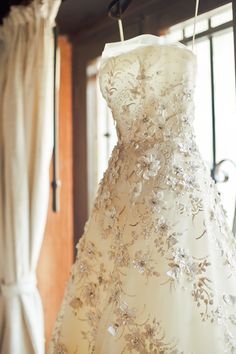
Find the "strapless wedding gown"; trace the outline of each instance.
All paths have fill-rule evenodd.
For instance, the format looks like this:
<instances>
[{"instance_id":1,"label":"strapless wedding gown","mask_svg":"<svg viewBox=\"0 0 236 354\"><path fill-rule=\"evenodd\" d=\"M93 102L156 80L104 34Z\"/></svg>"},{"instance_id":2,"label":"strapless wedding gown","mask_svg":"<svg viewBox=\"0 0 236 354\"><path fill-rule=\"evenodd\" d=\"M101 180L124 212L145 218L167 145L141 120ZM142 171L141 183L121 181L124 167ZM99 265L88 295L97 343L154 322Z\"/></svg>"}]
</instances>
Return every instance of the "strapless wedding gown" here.
<instances>
[{"instance_id":1,"label":"strapless wedding gown","mask_svg":"<svg viewBox=\"0 0 236 354\"><path fill-rule=\"evenodd\" d=\"M99 77L101 91L111 110L116 124L118 140L99 188L93 209L78 247L78 251L50 345L49 353L59 354L211 354L236 353L236 243L226 221L226 217L214 183L196 145L192 124L194 116L193 98L196 70L196 57L191 50L181 44L162 44L160 38L150 35L142 35L123 42L107 44L103 52Z\"/></svg>"}]
</instances>

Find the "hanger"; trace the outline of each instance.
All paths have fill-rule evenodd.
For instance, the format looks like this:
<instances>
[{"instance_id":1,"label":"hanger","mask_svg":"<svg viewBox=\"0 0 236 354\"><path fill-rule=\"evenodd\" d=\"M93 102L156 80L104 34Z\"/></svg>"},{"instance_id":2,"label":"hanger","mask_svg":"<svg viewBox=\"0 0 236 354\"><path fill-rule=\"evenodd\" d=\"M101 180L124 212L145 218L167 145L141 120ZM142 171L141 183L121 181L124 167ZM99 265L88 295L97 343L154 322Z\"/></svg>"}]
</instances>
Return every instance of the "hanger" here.
<instances>
[{"instance_id":1,"label":"hanger","mask_svg":"<svg viewBox=\"0 0 236 354\"><path fill-rule=\"evenodd\" d=\"M120 37L121 41L124 41L124 34L122 20L122 16L130 4L132 0L112 0L108 8L108 15L112 18L118 20L118 22Z\"/></svg>"}]
</instances>

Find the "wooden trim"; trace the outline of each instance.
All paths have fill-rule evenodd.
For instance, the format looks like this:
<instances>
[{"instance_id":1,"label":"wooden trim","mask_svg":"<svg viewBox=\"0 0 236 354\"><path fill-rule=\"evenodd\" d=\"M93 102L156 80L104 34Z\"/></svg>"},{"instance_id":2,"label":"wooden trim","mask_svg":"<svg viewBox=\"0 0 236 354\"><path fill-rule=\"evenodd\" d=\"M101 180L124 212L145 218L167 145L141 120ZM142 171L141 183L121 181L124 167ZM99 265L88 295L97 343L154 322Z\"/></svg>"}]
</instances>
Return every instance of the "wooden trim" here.
<instances>
[{"instance_id":1,"label":"wooden trim","mask_svg":"<svg viewBox=\"0 0 236 354\"><path fill-rule=\"evenodd\" d=\"M76 245L83 232L85 223L88 217L88 199L87 176L87 141L86 118L86 62L81 52L81 48L75 45L73 49L72 66L73 94L73 193L74 227L74 245Z\"/></svg>"},{"instance_id":2,"label":"wooden trim","mask_svg":"<svg viewBox=\"0 0 236 354\"><path fill-rule=\"evenodd\" d=\"M126 38L132 37L142 33L150 33L157 34L164 29L169 27L175 24L186 20L194 16L195 4L195 0L180 0L173 2L173 0L150 0L145 2L140 0L131 4L124 16L123 20ZM105 15L91 22L84 23L78 30L77 34L69 36L72 41L78 44L84 42L96 40L106 42L119 40L119 36L117 23L105 14ZM231 2L228 0L205 0L200 1L199 10L199 14L201 14Z\"/></svg>"},{"instance_id":3,"label":"wooden trim","mask_svg":"<svg viewBox=\"0 0 236 354\"><path fill-rule=\"evenodd\" d=\"M48 344L55 323L56 317L62 302L66 284L68 280L73 260L73 240L74 236L73 223L73 198L72 187L73 183L72 174L73 159L72 150L72 139L73 135L72 124L72 77L71 73L72 53L72 48L66 37L59 37L60 59L60 79L59 102L59 141L60 163L60 175L62 183L60 191L61 204L59 213L53 213L51 206L48 211L46 229L39 260L37 268L38 282L39 289L42 297L45 321L45 330L46 344ZM49 207L52 202L52 190L50 187L50 196ZM51 164L50 179L52 181L52 166Z\"/></svg>"}]
</instances>

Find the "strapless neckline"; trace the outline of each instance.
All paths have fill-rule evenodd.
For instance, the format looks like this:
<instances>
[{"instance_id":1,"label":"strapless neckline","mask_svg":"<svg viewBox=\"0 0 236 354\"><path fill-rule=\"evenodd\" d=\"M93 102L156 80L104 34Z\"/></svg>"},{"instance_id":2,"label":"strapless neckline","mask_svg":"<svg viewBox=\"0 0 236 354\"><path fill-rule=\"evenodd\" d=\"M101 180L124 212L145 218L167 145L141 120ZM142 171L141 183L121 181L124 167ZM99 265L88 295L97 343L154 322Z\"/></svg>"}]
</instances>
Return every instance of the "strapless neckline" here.
<instances>
[{"instance_id":1,"label":"strapless neckline","mask_svg":"<svg viewBox=\"0 0 236 354\"><path fill-rule=\"evenodd\" d=\"M182 43L178 41L171 41L165 38L151 34L142 34L123 41L111 42L105 44L104 49L102 53L102 61L110 58L119 56L123 54L131 52L137 48L151 46L175 47L180 48L189 52L196 58L196 54L191 49Z\"/></svg>"}]
</instances>

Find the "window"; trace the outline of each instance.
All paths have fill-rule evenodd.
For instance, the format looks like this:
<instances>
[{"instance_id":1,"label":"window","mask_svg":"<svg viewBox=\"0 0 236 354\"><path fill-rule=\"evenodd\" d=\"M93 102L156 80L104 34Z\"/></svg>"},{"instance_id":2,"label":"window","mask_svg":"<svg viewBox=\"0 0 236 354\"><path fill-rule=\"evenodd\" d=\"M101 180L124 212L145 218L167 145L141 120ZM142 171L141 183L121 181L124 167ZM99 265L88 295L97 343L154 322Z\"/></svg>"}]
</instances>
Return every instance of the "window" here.
<instances>
[{"instance_id":1,"label":"window","mask_svg":"<svg viewBox=\"0 0 236 354\"><path fill-rule=\"evenodd\" d=\"M107 167L109 158L113 149L113 148L117 141L117 137L112 115L100 91L97 73L98 75L99 58L98 58L91 62L90 62L87 68L87 119L88 163L88 198L89 210L91 209L98 185Z\"/></svg>"},{"instance_id":2,"label":"window","mask_svg":"<svg viewBox=\"0 0 236 354\"><path fill-rule=\"evenodd\" d=\"M236 141L235 137L236 127L234 53L232 13L232 8L231 4L207 13L198 17L196 29L196 52L198 59L198 70L195 103L196 110L195 123L195 128L198 144L204 160L208 162L209 168L214 169L217 163L224 159L228 160L219 164L215 174L218 180L224 180L224 168L229 176L228 182L217 184L231 224L233 220L235 206L236 190L234 183L236 179L236 169L231 161L236 160ZM90 208L97 190L98 183L107 167L107 163L111 152L117 140L113 120L110 111L101 95L97 77L99 58L88 64L87 71L87 89L88 149L89 200ZM180 41L188 46L192 46L193 18L171 28L166 36L173 41Z\"/></svg>"},{"instance_id":3,"label":"window","mask_svg":"<svg viewBox=\"0 0 236 354\"><path fill-rule=\"evenodd\" d=\"M195 100L195 130L199 148L204 160L207 161L212 171L215 170L214 176L218 182L218 189L221 194L222 201L228 215L229 222L232 226L234 216L236 196L235 179L236 181L236 169L233 162L236 161L236 141L235 137L236 127L235 82L234 43L233 35L232 10L232 4L218 8L218 9L199 16L196 27L196 52L198 60L198 70ZM192 46L193 18L170 29L166 37L172 40L180 41L189 46ZM227 161L221 163L222 159Z\"/></svg>"}]
</instances>

